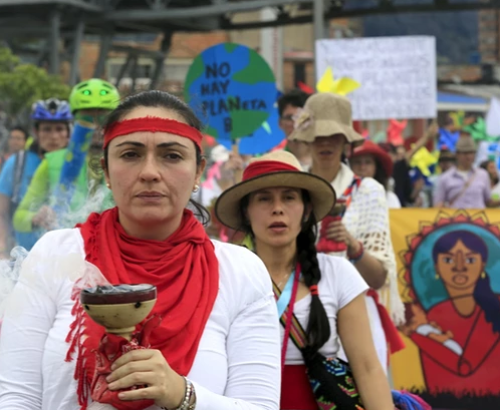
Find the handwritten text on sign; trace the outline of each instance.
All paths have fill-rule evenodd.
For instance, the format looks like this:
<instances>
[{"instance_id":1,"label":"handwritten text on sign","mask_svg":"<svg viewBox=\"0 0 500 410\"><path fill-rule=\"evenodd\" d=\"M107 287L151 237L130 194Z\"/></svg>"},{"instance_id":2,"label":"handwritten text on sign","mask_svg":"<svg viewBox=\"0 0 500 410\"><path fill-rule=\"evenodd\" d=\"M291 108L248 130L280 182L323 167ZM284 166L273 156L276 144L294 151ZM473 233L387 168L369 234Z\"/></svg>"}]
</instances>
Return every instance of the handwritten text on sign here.
<instances>
[{"instance_id":1,"label":"handwritten text on sign","mask_svg":"<svg viewBox=\"0 0 500 410\"><path fill-rule=\"evenodd\" d=\"M275 79L272 71L264 59L254 50L242 45L231 43L221 43L206 49L195 58L186 77L184 92L185 99L198 116L208 120L206 133L218 139L228 139L232 141L249 136L259 128L269 117L274 108L276 93Z\"/></svg>"},{"instance_id":2,"label":"handwritten text on sign","mask_svg":"<svg viewBox=\"0 0 500 410\"><path fill-rule=\"evenodd\" d=\"M267 110L266 102L262 99L255 99L245 100L238 96L227 96L229 87L231 80L231 67L229 63L224 62L220 64L214 63L205 67L205 77L206 83L201 84L201 90L202 104L205 112L212 116L220 116L238 110ZM233 128L231 116L224 119L224 126L227 133L231 132ZM221 98L213 98L219 96ZM206 98L210 98L208 101Z\"/></svg>"},{"instance_id":3,"label":"handwritten text on sign","mask_svg":"<svg viewBox=\"0 0 500 410\"><path fill-rule=\"evenodd\" d=\"M332 40L320 40L316 41L317 61L317 77L321 77L328 66L332 67L335 78L348 77L357 81L361 84L360 88L348 96L353 105L353 116L355 120L435 118L437 109L435 37L425 36L409 36L407 37L386 37Z\"/></svg>"}]
</instances>

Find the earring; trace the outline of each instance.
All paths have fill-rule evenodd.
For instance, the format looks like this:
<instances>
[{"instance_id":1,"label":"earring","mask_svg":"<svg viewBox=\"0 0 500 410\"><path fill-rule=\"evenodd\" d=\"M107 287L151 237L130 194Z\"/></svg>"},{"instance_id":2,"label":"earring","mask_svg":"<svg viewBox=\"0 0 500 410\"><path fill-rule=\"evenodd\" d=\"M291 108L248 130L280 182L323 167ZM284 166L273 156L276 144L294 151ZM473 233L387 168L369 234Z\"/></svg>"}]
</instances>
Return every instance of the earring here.
<instances>
[{"instance_id":1,"label":"earring","mask_svg":"<svg viewBox=\"0 0 500 410\"><path fill-rule=\"evenodd\" d=\"M192 191L195 193L198 192L200 188L199 185L195 185L195 186Z\"/></svg>"},{"instance_id":2,"label":"earring","mask_svg":"<svg viewBox=\"0 0 500 410\"><path fill-rule=\"evenodd\" d=\"M486 273L484 272L482 272L481 277L483 279L487 278L486 277Z\"/></svg>"},{"instance_id":3,"label":"earring","mask_svg":"<svg viewBox=\"0 0 500 410\"><path fill-rule=\"evenodd\" d=\"M110 183L106 183L107 188L110 189L111 189L111 187Z\"/></svg>"},{"instance_id":4,"label":"earring","mask_svg":"<svg viewBox=\"0 0 500 410\"><path fill-rule=\"evenodd\" d=\"M435 276L435 280L439 280L440 278L440 277L437 273Z\"/></svg>"}]
</instances>

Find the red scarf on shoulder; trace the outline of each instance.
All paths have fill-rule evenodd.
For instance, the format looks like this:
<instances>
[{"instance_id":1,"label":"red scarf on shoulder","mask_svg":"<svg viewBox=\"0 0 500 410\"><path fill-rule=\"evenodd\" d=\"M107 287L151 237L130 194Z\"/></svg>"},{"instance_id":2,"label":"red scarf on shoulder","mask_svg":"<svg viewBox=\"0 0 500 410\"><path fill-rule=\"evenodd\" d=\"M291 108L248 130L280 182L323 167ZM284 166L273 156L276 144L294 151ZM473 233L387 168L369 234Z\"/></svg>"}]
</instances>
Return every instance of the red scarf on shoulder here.
<instances>
[{"instance_id":1,"label":"red scarf on shoulder","mask_svg":"<svg viewBox=\"0 0 500 410\"><path fill-rule=\"evenodd\" d=\"M162 319L158 326L150 332L149 341L152 349L160 350L172 369L184 377L189 373L196 355L201 337L217 296L219 287L219 268L213 245L200 222L196 219L191 211L185 210L180 227L165 241L145 240L135 238L128 235L119 223L117 207L99 214L92 214L85 223L78 225L84 241L86 260L96 266L111 284L136 284L145 283L157 286L157 302L150 316L156 315ZM80 405L85 409L89 394L89 389L96 365L95 354L104 335L104 328L98 325L89 318L79 303L79 288L72 293L75 301L73 312L75 319L67 339L71 343L66 360L70 360L74 352L78 355L75 377L78 381L78 393ZM142 329L140 324L136 330Z\"/></svg>"}]
</instances>

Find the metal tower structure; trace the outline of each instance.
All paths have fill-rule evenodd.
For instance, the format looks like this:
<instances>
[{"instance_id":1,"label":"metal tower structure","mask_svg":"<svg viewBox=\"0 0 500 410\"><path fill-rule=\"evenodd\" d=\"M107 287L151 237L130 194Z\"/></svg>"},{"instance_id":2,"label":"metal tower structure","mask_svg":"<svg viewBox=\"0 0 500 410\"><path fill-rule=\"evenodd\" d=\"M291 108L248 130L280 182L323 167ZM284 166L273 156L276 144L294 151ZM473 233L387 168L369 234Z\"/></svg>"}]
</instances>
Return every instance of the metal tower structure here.
<instances>
[{"instance_id":1,"label":"metal tower structure","mask_svg":"<svg viewBox=\"0 0 500 410\"><path fill-rule=\"evenodd\" d=\"M500 8L500 0L429 0L425 2L414 0L222 0L0 0L0 37L16 54L29 53L38 64L48 60L50 73L58 73L62 58L71 62L70 84L78 82L78 64L81 52L81 44L85 35L97 35L100 39L100 52L94 75L99 77L103 74L108 53L112 49L126 52L128 56L117 81L130 69L133 77L138 57L144 55L153 58L156 64L151 76L150 88L156 88L161 75L165 58L169 52L173 32L181 31L242 30L314 22L316 39L325 37L325 21L336 18L355 17L372 14L435 11L451 11ZM155 51L115 45L112 40L118 34L160 33L164 35L159 49ZM259 10L265 7L276 7L278 19L271 21L259 21L239 23L233 22L233 14ZM36 48L29 49L18 46L15 40L21 38L45 39Z\"/></svg>"}]
</instances>

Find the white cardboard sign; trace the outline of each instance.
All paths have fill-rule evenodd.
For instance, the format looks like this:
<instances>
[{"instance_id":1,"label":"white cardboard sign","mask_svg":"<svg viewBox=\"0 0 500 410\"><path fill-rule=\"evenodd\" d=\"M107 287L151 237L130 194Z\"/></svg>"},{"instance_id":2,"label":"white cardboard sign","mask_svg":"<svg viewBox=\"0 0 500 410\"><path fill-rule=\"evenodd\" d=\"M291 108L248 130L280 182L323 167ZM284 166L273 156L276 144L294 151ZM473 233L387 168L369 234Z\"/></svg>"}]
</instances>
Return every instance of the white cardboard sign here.
<instances>
[{"instance_id":1,"label":"white cardboard sign","mask_svg":"<svg viewBox=\"0 0 500 410\"><path fill-rule=\"evenodd\" d=\"M321 78L329 66L333 69L334 78L349 77L360 83L362 87L347 96L353 104L353 120L414 119L436 117L437 107L436 42L433 36L405 36L403 37L386 37L343 39L328 39L316 41L317 79Z\"/></svg>"}]
</instances>

